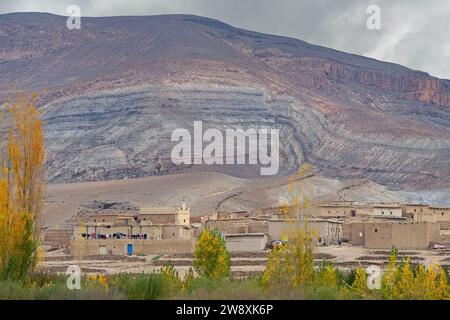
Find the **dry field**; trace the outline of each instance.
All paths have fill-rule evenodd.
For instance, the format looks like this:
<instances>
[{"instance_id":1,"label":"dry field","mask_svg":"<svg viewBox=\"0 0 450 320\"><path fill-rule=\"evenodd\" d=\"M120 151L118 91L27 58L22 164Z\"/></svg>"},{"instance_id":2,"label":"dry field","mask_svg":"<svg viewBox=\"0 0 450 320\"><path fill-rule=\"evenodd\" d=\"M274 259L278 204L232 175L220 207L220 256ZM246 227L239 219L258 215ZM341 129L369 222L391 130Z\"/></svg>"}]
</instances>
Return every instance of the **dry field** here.
<instances>
[{"instance_id":1,"label":"dry field","mask_svg":"<svg viewBox=\"0 0 450 320\"><path fill-rule=\"evenodd\" d=\"M55 250L46 253L45 260L43 266L47 271L64 272L69 265L78 265L86 273L98 273L113 274L123 272L128 273L146 273L158 269L162 266L170 263L176 267L181 275L192 266L193 253L141 256L96 255L80 258L70 255L61 250ZM382 266L386 264L389 251L379 250L371 250L348 245L319 247L316 254L316 264L320 265L323 261L330 261L343 270L360 266L378 265ZM259 274L264 270L267 259L268 251L260 251L258 252L233 252L231 255L233 275L238 277ZM446 269L450 269L450 252L441 250L406 250L399 253L399 257L409 257L412 263L423 263L427 266L431 263L438 263Z\"/></svg>"}]
</instances>

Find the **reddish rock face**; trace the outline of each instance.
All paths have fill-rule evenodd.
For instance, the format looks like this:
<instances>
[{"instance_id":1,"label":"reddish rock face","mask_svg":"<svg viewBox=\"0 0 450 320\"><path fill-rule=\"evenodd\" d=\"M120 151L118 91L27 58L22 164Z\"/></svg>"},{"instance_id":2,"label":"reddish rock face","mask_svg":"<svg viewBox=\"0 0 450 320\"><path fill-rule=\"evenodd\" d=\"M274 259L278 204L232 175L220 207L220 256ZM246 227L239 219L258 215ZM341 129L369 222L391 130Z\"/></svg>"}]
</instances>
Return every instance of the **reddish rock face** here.
<instances>
[{"instance_id":1,"label":"reddish rock face","mask_svg":"<svg viewBox=\"0 0 450 320\"><path fill-rule=\"evenodd\" d=\"M67 30L66 18L47 14L24 13L0 15L0 84L2 88L12 85L16 88L40 92L46 127L49 180L62 182L134 177L169 173L182 170L214 170L241 176L251 176L260 171L242 167L177 167L170 162L170 133L174 128L191 126L194 120L204 120L221 129L230 126L255 126L264 124L281 129L281 174L291 173L303 161L311 162L319 173L338 178L366 178L395 187L450 187L450 81L432 77L425 73L400 66L312 45L303 41L242 30L211 19L184 15L132 17L83 18L82 30Z\"/></svg>"}]
</instances>

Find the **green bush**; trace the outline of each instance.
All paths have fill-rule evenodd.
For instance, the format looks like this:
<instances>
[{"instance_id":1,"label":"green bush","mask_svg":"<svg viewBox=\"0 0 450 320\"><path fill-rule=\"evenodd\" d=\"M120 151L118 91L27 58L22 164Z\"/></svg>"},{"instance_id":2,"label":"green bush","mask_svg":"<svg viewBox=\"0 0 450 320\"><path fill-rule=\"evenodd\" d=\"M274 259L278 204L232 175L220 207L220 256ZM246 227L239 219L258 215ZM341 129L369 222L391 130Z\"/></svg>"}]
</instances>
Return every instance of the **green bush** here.
<instances>
[{"instance_id":1,"label":"green bush","mask_svg":"<svg viewBox=\"0 0 450 320\"><path fill-rule=\"evenodd\" d=\"M264 293L260 277L255 277L244 279L228 279L230 278L217 279L202 277L193 279L191 286L187 292L179 298L190 299L214 299L223 300L234 299L238 300L253 299L264 299Z\"/></svg>"},{"instance_id":2,"label":"green bush","mask_svg":"<svg viewBox=\"0 0 450 320\"><path fill-rule=\"evenodd\" d=\"M153 300L166 298L168 294L166 285L166 281L163 274L159 273L149 273L151 274L131 275L120 275L115 279L116 287L118 291L123 293L127 299L136 300Z\"/></svg>"}]
</instances>

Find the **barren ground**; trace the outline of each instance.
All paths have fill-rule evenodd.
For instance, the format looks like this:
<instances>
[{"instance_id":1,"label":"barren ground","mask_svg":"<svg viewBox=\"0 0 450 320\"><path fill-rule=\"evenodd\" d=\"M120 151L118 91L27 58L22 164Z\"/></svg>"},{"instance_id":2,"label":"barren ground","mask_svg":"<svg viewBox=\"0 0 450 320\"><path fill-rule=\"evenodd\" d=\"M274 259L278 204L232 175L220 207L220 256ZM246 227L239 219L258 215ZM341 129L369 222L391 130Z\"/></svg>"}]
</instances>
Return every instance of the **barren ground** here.
<instances>
[{"instance_id":1,"label":"barren ground","mask_svg":"<svg viewBox=\"0 0 450 320\"><path fill-rule=\"evenodd\" d=\"M92 256L80 258L67 254L60 250L56 250L51 252L47 252L43 266L47 270L64 273L69 265L79 265L84 273L97 273L112 274L124 272L129 273L149 273L169 263L175 266L181 276L192 266L193 254L179 254L155 255L132 257L112 255ZM360 266L365 267L372 265L382 266L386 264L389 253L387 250L374 250L349 245L317 247L316 260L316 266L325 261L330 261L342 270L346 270ZM234 276L246 276L259 274L264 270L267 260L268 251L260 251L256 252L242 252L232 253L232 272ZM412 263L423 263L427 266L431 263L438 263L446 269L450 269L449 251L439 250L404 250L399 253L400 258L409 257Z\"/></svg>"}]
</instances>

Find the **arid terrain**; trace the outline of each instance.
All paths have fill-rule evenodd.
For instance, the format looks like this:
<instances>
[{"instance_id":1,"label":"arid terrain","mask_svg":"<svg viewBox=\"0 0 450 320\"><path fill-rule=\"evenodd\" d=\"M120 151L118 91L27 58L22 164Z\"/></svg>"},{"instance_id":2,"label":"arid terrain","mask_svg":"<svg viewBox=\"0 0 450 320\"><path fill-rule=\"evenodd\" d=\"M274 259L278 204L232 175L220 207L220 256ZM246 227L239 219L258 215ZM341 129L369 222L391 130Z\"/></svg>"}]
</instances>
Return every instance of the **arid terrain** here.
<instances>
[{"instance_id":1,"label":"arid terrain","mask_svg":"<svg viewBox=\"0 0 450 320\"><path fill-rule=\"evenodd\" d=\"M60 249L47 253L43 266L45 269L63 273L69 265L74 264L79 265L85 273L98 273L111 274L123 272L132 273L152 272L169 263L178 269L182 277L186 270L192 267L193 253L156 255L132 257L112 255L90 256L84 256L80 258L75 255L70 255ZM383 250L373 250L347 245L336 246L318 247L314 264L319 265L324 261L330 261L340 269L347 270L360 266L367 267L371 265L385 266L389 255L389 251ZM231 258L233 276L248 276L262 273L267 263L268 251L259 251L257 252L233 252ZM401 250L398 258L410 258L412 263L422 263L427 265L439 263L444 268L450 270L450 260L448 250Z\"/></svg>"},{"instance_id":2,"label":"arid terrain","mask_svg":"<svg viewBox=\"0 0 450 320\"><path fill-rule=\"evenodd\" d=\"M0 15L0 86L39 92L39 104L44 116L47 150L47 170L49 183L60 183L144 177L182 172L215 171L243 178L255 178L260 172L253 166L175 166L170 159L171 133L176 128L192 128L194 120L203 120L205 128L269 127L280 129L280 175L291 174L304 160L312 163L317 173L332 179L367 179L394 189L437 189L450 187L450 82L401 66L317 46L298 40L239 29L216 20L188 15L84 18L82 30L67 30L65 17L38 13L19 13ZM3 100L11 91L3 90L0 94Z\"/></svg>"},{"instance_id":3,"label":"arid terrain","mask_svg":"<svg viewBox=\"0 0 450 320\"><path fill-rule=\"evenodd\" d=\"M202 173L198 172L163 176L118 180L49 185L47 191L47 198L44 214L44 224L50 227L62 227L72 225L84 214L88 214L99 210L103 211L109 207L116 212L137 210L141 207L154 206L178 206L184 198L187 202L193 215L208 214L219 211L240 211L282 205L291 202L294 195L300 193L308 195L313 201L326 203L338 200L369 202L427 202L431 204L450 205L450 189L445 189L408 192L404 191L394 191L382 186L366 180L357 180L341 181L313 175L304 179L298 179L291 183L292 190L288 190L289 177L280 177L253 179L242 179L218 173L206 172Z\"/></svg>"}]
</instances>

